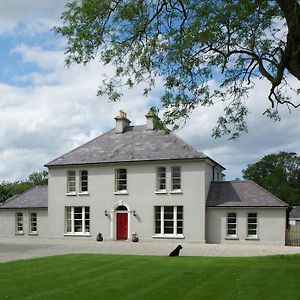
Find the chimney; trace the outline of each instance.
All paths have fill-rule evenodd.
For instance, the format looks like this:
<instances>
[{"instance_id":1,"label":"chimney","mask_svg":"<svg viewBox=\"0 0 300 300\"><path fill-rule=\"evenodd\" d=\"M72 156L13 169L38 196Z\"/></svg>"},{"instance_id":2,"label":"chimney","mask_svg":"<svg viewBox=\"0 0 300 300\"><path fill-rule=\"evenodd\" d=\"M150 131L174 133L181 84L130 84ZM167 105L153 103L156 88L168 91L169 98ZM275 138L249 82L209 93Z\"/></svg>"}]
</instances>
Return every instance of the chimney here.
<instances>
[{"instance_id":1,"label":"chimney","mask_svg":"<svg viewBox=\"0 0 300 300\"><path fill-rule=\"evenodd\" d=\"M151 107L146 115L145 114L146 120L146 129L149 130L154 130L155 128L155 123L157 120L158 119L156 109L152 107Z\"/></svg>"},{"instance_id":2,"label":"chimney","mask_svg":"<svg viewBox=\"0 0 300 300\"><path fill-rule=\"evenodd\" d=\"M117 134L119 133L123 133L127 126L128 127L130 124L131 122L128 118L127 120L126 113L122 110L119 111L119 116L115 117L116 123L116 127L115 129Z\"/></svg>"}]
</instances>

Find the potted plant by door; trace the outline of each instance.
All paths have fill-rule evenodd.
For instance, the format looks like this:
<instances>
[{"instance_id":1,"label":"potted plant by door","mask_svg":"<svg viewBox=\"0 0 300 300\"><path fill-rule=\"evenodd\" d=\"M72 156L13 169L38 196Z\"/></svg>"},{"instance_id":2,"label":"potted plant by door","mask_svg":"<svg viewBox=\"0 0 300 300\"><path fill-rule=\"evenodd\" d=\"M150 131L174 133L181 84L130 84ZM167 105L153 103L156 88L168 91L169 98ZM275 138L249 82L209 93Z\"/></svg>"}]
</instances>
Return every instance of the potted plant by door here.
<instances>
[{"instance_id":1,"label":"potted plant by door","mask_svg":"<svg viewBox=\"0 0 300 300\"><path fill-rule=\"evenodd\" d=\"M97 235L96 239L98 242L103 241L103 237L101 233L97 233L99 234Z\"/></svg>"},{"instance_id":2,"label":"potted plant by door","mask_svg":"<svg viewBox=\"0 0 300 300\"><path fill-rule=\"evenodd\" d=\"M138 234L135 232L133 232L132 235L132 242L138 242L139 238L138 239Z\"/></svg>"}]
</instances>

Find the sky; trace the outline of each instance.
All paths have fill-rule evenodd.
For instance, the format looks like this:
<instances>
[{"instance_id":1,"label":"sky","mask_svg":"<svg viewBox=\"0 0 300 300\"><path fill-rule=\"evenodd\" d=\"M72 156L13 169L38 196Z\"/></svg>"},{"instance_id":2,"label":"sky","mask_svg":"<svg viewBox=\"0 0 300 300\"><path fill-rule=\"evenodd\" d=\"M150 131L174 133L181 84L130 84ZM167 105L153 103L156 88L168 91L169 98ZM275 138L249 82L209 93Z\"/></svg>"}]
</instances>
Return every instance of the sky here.
<instances>
[{"instance_id":1,"label":"sky","mask_svg":"<svg viewBox=\"0 0 300 300\"><path fill-rule=\"evenodd\" d=\"M62 0L0 0L0 182L24 180L33 172L45 170L44 165L55 158L101 134L115 126L115 117L120 109L125 110L133 125L145 124L145 116L150 106L159 105L162 92L162 85L157 87L147 98L143 96L143 85L124 92L121 102L109 103L106 96L96 97L97 89L101 80L113 72L112 67L102 65L98 62L93 62L85 66L78 65L67 68L64 63L64 48L66 41L51 30L53 26L61 24L60 16L66 1ZM261 159L264 155L284 151L300 153L300 128L299 123L300 109L290 112L285 106L281 110L281 122L275 122L262 115L268 105L267 97L268 85L264 80L258 80L247 101L250 113L247 119L249 132L236 141L230 140L226 137L215 139L211 137L211 132L224 108L222 103L206 108L200 107L195 110L185 126L176 133L183 139L225 167L226 181L242 177L242 170Z\"/></svg>"}]
</instances>

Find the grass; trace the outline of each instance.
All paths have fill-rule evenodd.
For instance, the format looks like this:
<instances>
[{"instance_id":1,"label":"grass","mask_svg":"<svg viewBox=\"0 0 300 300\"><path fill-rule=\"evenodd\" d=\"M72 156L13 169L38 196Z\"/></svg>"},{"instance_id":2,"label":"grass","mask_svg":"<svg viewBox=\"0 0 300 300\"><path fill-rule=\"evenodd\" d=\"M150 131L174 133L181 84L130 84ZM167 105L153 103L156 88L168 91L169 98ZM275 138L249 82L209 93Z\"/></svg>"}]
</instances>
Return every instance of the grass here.
<instances>
[{"instance_id":1,"label":"grass","mask_svg":"<svg viewBox=\"0 0 300 300\"><path fill-rule=\"evenodd\" d=\"M88 254L86 255L71 255L57 256L5 263L0 264L0 299L37 299L41 300L76 299L84 300L99 299L111 300L116 299L140 299L145 300L174 299L219 299L241 299L245 300L262 299L299 299L300 265L300 255L238 258L192 257L165 257L104 255Z\"/></svg>"}]
</instances>

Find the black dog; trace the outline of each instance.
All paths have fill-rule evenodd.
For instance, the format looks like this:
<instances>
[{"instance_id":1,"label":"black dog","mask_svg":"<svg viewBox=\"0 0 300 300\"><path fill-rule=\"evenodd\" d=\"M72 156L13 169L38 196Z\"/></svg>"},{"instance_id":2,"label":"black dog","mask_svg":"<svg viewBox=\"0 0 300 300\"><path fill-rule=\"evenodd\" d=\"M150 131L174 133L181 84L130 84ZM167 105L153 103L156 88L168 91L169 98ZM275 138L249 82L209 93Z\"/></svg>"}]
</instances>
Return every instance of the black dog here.
<instances>
[{"instance_id":1,"label":"black dog","mask_svg":"<svg viewBox=\"0 0 300 300\"><path fill-rule=\"evenodd\" d=\"M179 253L180 251L183 247L180 245L179 245L168 255L171 256L179 256Z\"/></svg>"}]
</instances>

